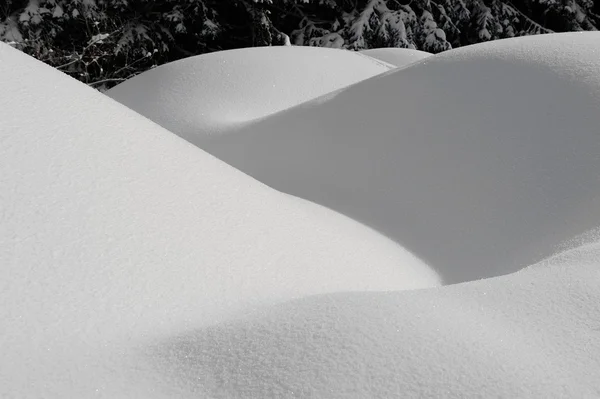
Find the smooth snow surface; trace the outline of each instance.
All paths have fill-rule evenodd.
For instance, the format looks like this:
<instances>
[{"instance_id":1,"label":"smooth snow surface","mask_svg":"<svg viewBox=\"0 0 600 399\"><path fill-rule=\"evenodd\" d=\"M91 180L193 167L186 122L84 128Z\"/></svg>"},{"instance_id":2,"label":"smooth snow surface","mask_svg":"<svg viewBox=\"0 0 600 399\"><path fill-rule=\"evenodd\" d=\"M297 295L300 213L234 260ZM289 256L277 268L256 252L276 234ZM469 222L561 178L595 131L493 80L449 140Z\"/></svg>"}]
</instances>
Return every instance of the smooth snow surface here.
<instances>
[{"instance_id":1,"label":"smooth snow surface","mask_svg":"<svg viewBox=\"0 0 600 399\"><path fill-rule=\"evenodd\" d=\"M510 273L550 255L558 243L600 225L600 32L590 32L519 38L466 47L432 56L405 68L369 79L320 99L296 107L206 143L201 146L223 160L275 188L330 207L367 224L401 243L441 273L446 282L460 282Z\"/></svg>"},{"instance_id":2,"label":"smooth snow surface","mask_svg":"<svg viewBox=\"0 0 600 399\"><path fill-rule=\"evenodd\" d=\"M398 48L378 48L374 49L363 50L359 53L375 58L393 65L397 67L403 67L433 55L430 53L417 50Z\"/></svg>"},{"instance_id":3,"label":"smooth snow surface","mask_svg":"<svg viewBox=\"0 0 600 399\"><path fill-rule=\"evenodd\" d=\"M318 71L306 68L271 94L289 107L302 102L289 93L305 92L320 97L278 113L243 88L238 71L259 86L267 64L282 65L266 48L220 54L231 77L207 83L182 61L154 70L178 90L162 90L160 100L145 98L144 86L130 85L130 99L145 99L161 117L170 115L159 104L192 117L170 119L175 133L196 132L187 138L240 169L234 169L127 108L7 46L0 43L0 318L0 398L214 399L337 398L600 398L600 69L600 33L576 33L513 39L453 50L344 88L340 81L327 93L317 82ZM419 254L450 281L471 281L439 288L439 276L399 245L367 227L322 206L273 190L241 172L251 175L276 188L335 209L372 226ZM193 108L234 102L236 110L251 109L241 125L221 112L194 119ZM328 62L344 64L347 74L367 57L336 50ZM202 97L186 86L212 84L210 97ZM306 49L292 48L289 57L310 58ZM208 120L220 134L207 140ZM256 70L238 68L254 56ZM241 91L235 103L232 82Z\"/></svg>"},{"instance_id":4,"label":"smooth snow surface","mask_svg":"<svg viewBox=\"0 0 600 399\"><path fill-rule=\"evenodd\" d=\"M351 219L309 202L294 198L266 187L100 93L5 45L0 43L0 79L3 89L0 99L0 321L0 398L174 398L162 388L177 388L166 380L157 380L146 357L152 341L168 340L182 332L217 323L259 305L267 305L312 294L346 291L397 290L438 286L440 281L433 271L397 244Z\"/></svg>"},{"instance_id":5,"label":"smooth snow surface","mask_svg":"<svg viewBox=\"0 0 600 399\"><path fill-rule=\"evenodd\" d=\"M109 96L193 143L207 135L215 135L252 120L258 119L390 70L394 66L354 52L326 48L279 46L230 50L192 57L155 68L139 75L106 92Z\"/></svg>"},{"instance_id":6,"label":"smooth snow surface","mask_svg":"<svg viewBox=\"0 0 600 399\"><path fill-rule=\"evenodd\" d=\"M553 261L507 276L436 289L405 292L332 294L307 298L260 310L242 319L201 330L191 331L157 346L158 367L186 388L174 396L187 397L208 391L211 398L479 398L599 398L600 392L600 243L575 250Z\"/></svg>"}]
</instances>

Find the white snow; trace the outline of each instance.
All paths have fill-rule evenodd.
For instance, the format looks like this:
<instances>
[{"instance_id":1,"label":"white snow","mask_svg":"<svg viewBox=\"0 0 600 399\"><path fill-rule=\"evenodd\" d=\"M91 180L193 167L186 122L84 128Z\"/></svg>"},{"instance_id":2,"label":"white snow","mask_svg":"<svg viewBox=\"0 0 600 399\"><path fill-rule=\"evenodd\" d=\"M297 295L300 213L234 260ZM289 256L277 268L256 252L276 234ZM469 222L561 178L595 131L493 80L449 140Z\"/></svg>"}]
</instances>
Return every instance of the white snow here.
<instances>
[{"instance_id":1,"label":"white snow","mask_svg":"<svg viewBox=\"0 0 600 399\"><path fill-rule=\"evenodd\" d=\"M393 65L397 67L404 67L410 64L432 55L433 54L422 51L402 48L379 48L375 49L362 50L360 53L375 58Z\"/></svg>"},{"instance_id":2,"label":"white snow","mask_svg":"<svg viewBox=\"0 0 600 399\"><path fill-rule=\"evenodd\" d=\"M154 340L164 340L187 330L216 323L254 307L313 294L346 291L413 289L440 285L437 274L397 244L362 225L323 207L274 191L211 156L100 93L5 45L0 43L0 80L4 91L0 99L0 204L1 214L0 245L0 398L41 398L135 398L168 397L147 370L153 366L145 357Z\"/></svg>"},{"instance_id":3,"label":"white snow","mask_svg":"<svg viewBox=\"0 0 600 399\"><path fill-rule=\"evenodd\" d=\"M418 255L441 274L446 282L458 282L510 273L548 256L559 243L600 225L599 142L600 113L600 34L593 32L519 38L466 47L431 56L399 70L394 70L283 112L198 145L232 165L275 188L335 209L388 235Z\"/></svg>"},{"instance_id":4,"label":"white snow","mask_svg":"<svg viewBox=\"0 0 600 399\"><path fill-rule=\"evenodd\" d=\"M149 71L111 91L118 100L189 140L194 146L129 109L5 45L0 45L0 225L0 397L28 398L420 398L592 398L600 396L600 146L600 32L540 36L492 42L433 55L385 74L356 72L372 61L355 53L327 49L332 59L323 61L323 52L290 47L287 54L315 67L297 70L294 80L280 79L282 90L268 90L271 106L251 90L268 81L265 69L282 66L277 50L252 49L198 57ZM438 275L404 248L423 258L449 282L469 281L440 288ZM335 80L333 70L316 67L320 63L344 65L344 81ZM316 203L351 216L395 240L397 244L369 228ZM246 174L304 200L271 189ZM202 151L207 149L240 171ZM320 87L321 79L334 81L328 88ZM218 81L219 65L229 72ZM228 104L233 117L217 105ZM196 74L195 63L209 72ZM210 95L196 90L208 86Z\"/></svg>"},{"instance_id":5,"label":"white snow","mask_svg":"<svg viewBox=\"0 0 600 399\"><path fill-rule=\"evenodd\" d=\"M394 66L353 52L329 48L278 46L240 49L211 53L185 59L155 68L131 79L106 92L109 96L175 133L189 140L197 140L207 135L215 135L250 121L261 118L389 70Z\"/></svg>"},{"instance_id":6,"label":"white snow","mask_svg":"<svg viewBox=\"0 0 600 399\"><path fill-rule=\"evenodd\" d=\"M175 339L157 345L161 370L180 383L181 391L173 392L176 397L188 397L200 387L212 398L486 398L597 398L600 393L600 289L599 251L596 243L596 249L579 251L570 261L536 267L507 276L437 289L402 292L368 293L360 292L332 294L307 298L260 310L238 320L207 328L183 333Z\"/></svg>"}]
</instances>

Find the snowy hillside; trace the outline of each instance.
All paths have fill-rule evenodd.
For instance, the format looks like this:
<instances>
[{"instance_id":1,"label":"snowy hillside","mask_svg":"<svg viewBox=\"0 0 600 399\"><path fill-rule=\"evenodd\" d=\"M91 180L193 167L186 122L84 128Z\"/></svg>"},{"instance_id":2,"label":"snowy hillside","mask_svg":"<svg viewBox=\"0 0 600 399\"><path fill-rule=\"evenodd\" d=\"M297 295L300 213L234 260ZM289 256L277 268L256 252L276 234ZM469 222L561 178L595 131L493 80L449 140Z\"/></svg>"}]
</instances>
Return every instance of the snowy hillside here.
<instances>
[{"instance_id":1,"label":"snowy hillside","mask_svg":"<svg viewBox=\"0 0 600 399\"><path fill-rule=\"evenodd\" d=\"M440 285L436 273L394 242L350 219L319 206L269 189L105 96L2 43L0 47L0 76L5 93L0 104L1 136L0 159L2 226L0 230L0 317L1 321L0 397L36 398L45 397L151 397L160 386L145 381L152 366L145 357L155 341L167 340L181 332L216 323L258 305L265 305L312 294L348 291L413 289Z\"/></svg>"},{"instance_id":2,"label":"snowy hillside","mask_svg":"<svg viewBox=\"0 0 600 399\"><path fill-rule=\"evenodd\" d=\"M580 33L513 39L468 47L436 55L378 50L364 55L331 49L283 48L245 49L199 56L153 69L111 90L108 97L7 46L0 44L0 177L0 387L1 398L408 398L592 398L600 396L600 189L597 178L600 170L600 33Z\"/></svg>"},{"instance_id":3,"label":"snowy hillside","mask_svg":"<svg viewBox=\"0 0 600 399\"><path fill-rule=\"evenodd\" d=\"M401 70L391 72L357 84L317 101L300 106L207 142L195 141L209 152L272 187L330 207L367 224L401 243L438 270L446 282L459 282L513 272L550 254L558 243L600 225L600 186L597 179L600 168L600 57L600 32L525 37L471 46L428 57Z\"/></svg>"},{"instance_id":4,"label":"snowy hillside","mask_svg":"<svg viewBox=\"0 0 600 399\"><path fill-rule=\"evenodd\" d=\"M106 94L175 133L189 140L203 136L214 135L246 122L261 118L389 70L393 65L356 53L333 49L306 47L261 47L217 52L189 58L156 68L133 78L110 90Z\"/></svg>"},{"instance_id":5,"label":"snowy hillside","mask_svg":"<svg viewBox=\"0 0 600 399\"><path fill-rule=\"evenodd\" d=\"M600 312L598 305L600 298L599 243L563 255L557 259L508 276L441 288L408 292L342 293L311 297L256 311L242 319L203 329L187 332L158 350L166 372L186 386L185 393L192 392L200 386L215 398L463 398L595 398L600 396Z\"/></svg>"}]
</instances>

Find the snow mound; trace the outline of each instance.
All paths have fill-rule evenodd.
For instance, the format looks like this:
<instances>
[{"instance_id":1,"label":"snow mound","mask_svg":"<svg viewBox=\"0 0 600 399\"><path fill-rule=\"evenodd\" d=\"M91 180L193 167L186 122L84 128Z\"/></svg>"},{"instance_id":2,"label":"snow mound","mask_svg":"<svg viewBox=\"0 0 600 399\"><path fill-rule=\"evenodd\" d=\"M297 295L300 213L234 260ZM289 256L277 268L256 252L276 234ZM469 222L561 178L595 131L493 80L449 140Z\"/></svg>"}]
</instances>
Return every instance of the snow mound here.
<instances>
[{"instance_id":1,"label":"snow mound","mask_svg":"<svg viewBox=\"0 0 600 399\"><path fill-rule=\"evenodd\" d=\"M107 91L107 95L188 140L198 140L207 135L215 135L240 124L272 114L338 89L387 71L393 66L354 52L327 48L279 46L230 50L201 55L170 63L143 73Z\"/></svg>"},{"instance_id":2,"label":"snow mound","mask_svg":"<svg viewBox=\"0 0 600 399\"><path fill-rule=\"evenodd\" d=\"M594 398L600 396L600 271L598 267L600 242L592 249L576 249L553 261L511 275L430 290L380 293L340 293L311 297L256 311L243 319L187 333L156 345L157 371L179 382L175 397L191 397L191 393L212 398L477 398Z\"/></svg>"},{"instance_id":3,"label":"snow mound","mask_svg":"<svg viewBox=\"0 0 600 399\"><path fill-rule=\"evenodd\" d=\"M0 100L0 207L1 211L0 246L0 349L0 398L167 397L145 373L147 363L138 359L148 340L163 338L193 328L210 325L246 311L251 306L266 305L312 294L346 291L411 289L439 285L439 278L426 265L392 241L346 217L319 206L272 190L202 151L118 103L6 45L0 43L0 81L4 90Z\"/></svg>"},{"instance_id":4,"label":"snow mound","mask_svg":"<svg viewBox=\"0 0 600 399\"><path fill-rule=\"evenodd\" d=\"M403 67L433 55L427 52L416 50L401 48L378 48L359 51L363 54L391 64L397 67Z\"/></svg>"},{"instance_id":5,"label":"snow mound","mask_svg":"<svg viewBox=\"0 0 600 399\"><path fill-rule=\"evenodd\" d=\"M408 248L437 270L447 282L460 282L510 273L552 254L558 243L600 225L600 185L598 181L600 142L598 135L600 119L600 32L586 32L536 36L490 42L434 55L404 69L394 70L277 114L201 144L205 150L272 187L327 206L375 228Z\"/></svg>"},{"instance_id":6,"label":"snow mound","mask_svg":"<svg viewBox=\"0 0 600 399\"><path fill-rule=\"evenodd\" d=\"M409 289L439 285L438 275L400 246L370 229L323 206L270 189L122 105L1 43L0 76L4 94L0 99L0 321L0 398L103 398L411 398L591 398L600 397L600 189L598 184L600 107L600 33L579 33L512 39L448 51L300 104L289 95L288 109L275 114L234 79L243 96L236 107L251 109L238 125L215 111L213 119L168 119L217 156L274 187L340 211L383 232L431 262L451 281L490 279L421 290ZM198 97L182 82L194 82L195 69L182 68L180 73L166 73L162 103L193 117ZM229 54L232 72L246 55L263 61L269 50L255 49ZM235 89L218 91L229 79L212 82L215 103L234 101ZM282 82L291 93L318 75ZM591 229L554 256L557 244ZM265 64L257 61L246 76L261 75ZM131 86L131 98L145 98ZM316 96L319 86L303 88ZM520 272L499 276L534 263ZM333 58L349 56L338 50Z\"/></svg>"}]
</instances>

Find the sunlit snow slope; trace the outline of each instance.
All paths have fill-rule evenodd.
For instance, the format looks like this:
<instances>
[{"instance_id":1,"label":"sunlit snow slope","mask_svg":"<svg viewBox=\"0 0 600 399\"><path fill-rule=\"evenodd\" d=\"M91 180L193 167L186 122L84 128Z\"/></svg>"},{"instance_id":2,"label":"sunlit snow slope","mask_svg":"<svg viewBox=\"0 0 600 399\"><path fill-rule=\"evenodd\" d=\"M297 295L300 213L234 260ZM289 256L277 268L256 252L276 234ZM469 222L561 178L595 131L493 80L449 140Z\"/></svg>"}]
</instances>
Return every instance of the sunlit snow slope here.
<instances>
[{"instance_id":1,"label":"sunlit snow slope","mask_svg":"<svg viewBox=\"0 0 600 399\"><path fill-rule=\"evenodd\" d=\"M174 397L182 397L241 398L357 398L448 398L563 399L600 398L600 245L595 241L543 263L507 276L428 290L378 293L341 293L307 298L260 310L242 319L200 330L187 332L156 347L160 362L156 367L177 381L182 391L174 391Z\"/></svg>"},{"instance_id":2,"label":"sunlit snow slope","mask_svg":"<svg viewBox=\"0 0 600 399\"><path fill-rule=\"evenodd\" d=\"M379 48L375 49L362 50L360 53L375 58L393 65L397 67L403 67L415 62L431 56L432 54L423 51L399 48Z\"/></svg>"},{"instance_id":3,"label":"sunlit snow slope","mask_svg":"<svg viewBox=\"0 0 600 399\"><path fill-rule=\"evenodd\" d=\"M182 137L194 142L202 139L206 136L221 133L241 124L275 113L319 96L387 71L394 66L357 53L334 49L310 47L291 47L282 46L239 49L219 52L192 57L155 68L131 79L106 92L108 96L122 103Z\"/></svg>"},{"instance_id":4,"label":"sunlit snow slope","mask_svg":"<svg viewBox=\"0 0 600 399\"><path fill-rule=\"evenodd\" d=\"M171 398L170 389L180 389L165 373L155 373L152 345L187 331L208 326L246 312L249 308L313 294L346 291L392 290L436 286L439 282L435 273L398 245L366 227L325 208L277 192L243 174L109 98L6 45L0 43L0 223L0 398Z\"/></svg>"},{"instance_id":5,"label":"sunlit snow slope","mask_svg":"<svg viewBox=\"0 0 600 399\"><path fill-rule=\"evenodd\" d=\"M333 208L367 224L397 240L438 270L447 282L458 282L510 273L552 254L557 244L600 224L600 32L587 32L519 38L470 46L429 57L403 69L389 72L280 113L206 143L201 146L223 160L275 188Z\"/></svg>"}]
</instances>

